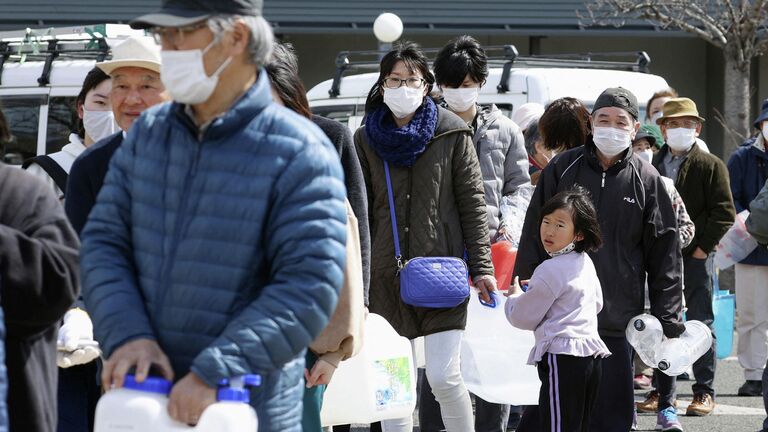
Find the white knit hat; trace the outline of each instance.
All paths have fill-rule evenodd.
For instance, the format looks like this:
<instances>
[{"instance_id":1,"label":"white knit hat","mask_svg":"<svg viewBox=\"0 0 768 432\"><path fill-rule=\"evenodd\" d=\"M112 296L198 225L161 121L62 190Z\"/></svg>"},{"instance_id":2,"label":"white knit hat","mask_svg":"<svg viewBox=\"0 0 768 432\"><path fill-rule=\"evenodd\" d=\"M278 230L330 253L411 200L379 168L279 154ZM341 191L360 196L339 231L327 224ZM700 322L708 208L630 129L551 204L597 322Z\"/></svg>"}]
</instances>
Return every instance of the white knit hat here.
<instances>
[{"instance_id":1,"label":"white knit hat","mask_svg":"<svg viewBox=\"0 0 768 432\"><path fill-rule=\"evenodd\" d=\"M535 102L528 102L514 109L511 118L522 130L526 130L534 120L538 120L543 114L545 110L544 106Z\"/></svg>"}]
</instances>

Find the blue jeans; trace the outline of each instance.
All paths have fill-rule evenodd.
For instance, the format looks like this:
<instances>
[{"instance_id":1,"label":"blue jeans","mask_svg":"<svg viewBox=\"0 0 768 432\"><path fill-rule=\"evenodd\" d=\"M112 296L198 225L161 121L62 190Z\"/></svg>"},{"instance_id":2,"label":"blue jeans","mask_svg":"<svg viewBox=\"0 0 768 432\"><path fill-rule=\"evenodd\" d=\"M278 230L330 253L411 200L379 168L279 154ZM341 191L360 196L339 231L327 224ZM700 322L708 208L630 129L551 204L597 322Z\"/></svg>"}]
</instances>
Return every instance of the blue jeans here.
<instances>
[{"instance_id":1,"label":"blue jeans","mask_svg":"<svg viewBox=\"0 0 768 432\"><path fill-rule=\"evenodd\" d=\"M96 405L101 393L99 383L99 369L97 360L87 364L65 368L59 368L59 382L57 394L58 398L58 421L57 432L93 432Z\"/></svg>"}]
</instances>

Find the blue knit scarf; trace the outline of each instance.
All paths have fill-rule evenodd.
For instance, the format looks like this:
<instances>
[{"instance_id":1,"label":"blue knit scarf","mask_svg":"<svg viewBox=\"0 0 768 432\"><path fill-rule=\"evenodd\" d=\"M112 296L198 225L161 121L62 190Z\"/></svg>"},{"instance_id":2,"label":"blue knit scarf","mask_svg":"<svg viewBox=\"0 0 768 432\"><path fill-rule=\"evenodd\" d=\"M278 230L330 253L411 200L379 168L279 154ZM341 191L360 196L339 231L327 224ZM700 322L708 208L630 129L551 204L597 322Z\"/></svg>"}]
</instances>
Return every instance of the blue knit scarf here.
<instances>
[{"instance_id":1,"label":"blue knit scarf","mask_svg":"<svg viewBox=\"0 0 768 432\"><path fill-rule=\"evenodd\" d=\"M376 110L366 116L364 129L370 144L381 159L397 167L410 167L414 165L418 156L424 152L427 144L433 137L436 129L438 117L438 108L430 97L426 97L424 103L417 110L411 121L403 127L397 127L389 108L383 104Z\"/></svg>"}]
</instances>

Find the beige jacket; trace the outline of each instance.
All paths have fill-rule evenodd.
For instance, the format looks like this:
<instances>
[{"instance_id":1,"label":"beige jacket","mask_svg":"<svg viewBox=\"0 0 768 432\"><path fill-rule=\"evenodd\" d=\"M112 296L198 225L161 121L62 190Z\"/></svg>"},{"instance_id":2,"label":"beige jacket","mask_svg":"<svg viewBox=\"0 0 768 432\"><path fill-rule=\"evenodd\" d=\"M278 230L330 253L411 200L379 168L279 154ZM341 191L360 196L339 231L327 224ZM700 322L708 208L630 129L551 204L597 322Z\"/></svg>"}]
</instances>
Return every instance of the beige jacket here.
<instances>
[{"instance_id":1,"label":"beige jacket","mask_svg":"<svg viewBox=\"0 0 768 432\"><path fill-rule=\"evenodd\" d=\"M344 283L339 298L337 306L327 326L309 347L319 358L337 367L341 361L345 360L357 354L362 347L365 312L364 308L362 266L360 241L358 227L358 222L348 201L347 204L348 221L347 225L346 266Z\"/></svg>"}]
</instances>

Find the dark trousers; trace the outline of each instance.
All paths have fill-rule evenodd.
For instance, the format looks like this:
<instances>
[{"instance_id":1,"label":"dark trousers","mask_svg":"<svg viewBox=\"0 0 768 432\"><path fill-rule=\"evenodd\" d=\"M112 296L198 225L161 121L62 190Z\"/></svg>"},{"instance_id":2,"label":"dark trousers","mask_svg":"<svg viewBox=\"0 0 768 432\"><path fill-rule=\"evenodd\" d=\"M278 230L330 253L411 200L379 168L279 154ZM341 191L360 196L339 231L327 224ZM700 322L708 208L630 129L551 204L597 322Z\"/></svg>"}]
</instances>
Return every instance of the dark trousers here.
<instances>
[{"instance_id":1,"label":"dark trousers","mask_svg":"<svg viewBox=\"0 0 768 432\"><path fill-rule=\"evenodd\" d=\"M602 377L595 410L597 414L591 417L590 430L604 432L626 432L630 430L632 423L634 411L634 395L632 357L632 350L625 337L611 337L601 336L612 355L602 360Z\"/></svg>"},{"instance_id":2,"label":"dark trousers","mask_svg":"<svg viewBox=\"0 0 768 432\"><path fill-rule=\"evenodd\" d=\"M706 261L691 257L684 259L684 282L685 288L684 293L687 307L686 320L697 320L707 325L712 329L714 320L712 305L712 276ZM712 347L700 358L693 365L693 370L695 381L692 387L693 394L702 394L706 393L715 396L715 392L713 388L716 364L715 348L716 344L715 331L712 332L713 340Z\"/></svg>"},{"instance_id":3,"label":"dark trousers","mask_svg":"<svg viewBox=\"0 0 768 432\"><path fill-rule=\"evenodd\" d=\"M537 365L539 377L542 383L539 396L539 405L526 407L517 432L546 432L551 431L586 432L590 431L590 419L595 409L598 391L601 380L601 366L602 360L591 357L576 357L567 355L547 353ZM603 416L600 412L596 417Z\"/></svg>"},{"instance_id":4,"label":"dark trousers","mask_svg":"<svg viewBox=\"0 0 768 432\"><path fill-rule=\"evenodd\" d=\"M686 320L698 320L707 325L712 329L714 318L712 306L712 276L705 260L689 257L684 260L684 282L685 288L684 293L687 307ZM713 385L716 365L716 334L712 331L713 343L711 348L692 365L695 379L692 389L694 394L702 394L706 393L715 396ZM676 388L676 377L670 377L654 368L654 384L659 394L659 411L670 407L675 398Z\"/></svg>"},{"instance_id":5,"label":"dark trousers","mask_svg":"<svg viewBox=\"0 0 768 432\"><path fill-rule=\"evenodd\" d=\"M509 405L494 404L475 396L475 432L505 432L509 416ZM419 423L421 432L439 432L445 429L442 419L440 407L435 398L426 376L421 381L421 386L419 392ZM420 374L424 374L424 369L419 369Z\"/></svg>"},{"instance_id":6,"label":"dark trousers","mask_svg":"<svg viewBox=\"0 0 768 432\"><path fill-rule=\"evenodd\" d=\"M87 364L65 368L59 368L59 382L57 394L58 400L58 421L57 432L88 432L93 431L96 405L101 393L98 381L99 370L97 360Z\"/></svg>"}]
</instances>

